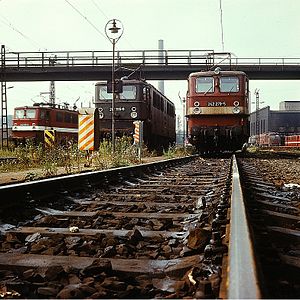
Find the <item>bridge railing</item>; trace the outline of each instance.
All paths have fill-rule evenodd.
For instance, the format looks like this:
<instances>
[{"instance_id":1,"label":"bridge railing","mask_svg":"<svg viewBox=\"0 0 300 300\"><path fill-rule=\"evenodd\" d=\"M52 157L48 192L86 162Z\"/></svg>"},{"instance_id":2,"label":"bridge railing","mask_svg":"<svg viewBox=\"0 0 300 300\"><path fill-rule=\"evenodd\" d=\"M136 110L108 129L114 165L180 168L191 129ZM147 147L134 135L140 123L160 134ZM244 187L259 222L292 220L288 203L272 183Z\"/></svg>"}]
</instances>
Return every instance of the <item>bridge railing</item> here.
<instances>
[{"instance_id":1,"label":"bridge railing","mask_svg":"<svg viewBox=\"0 0 300 300\"><path fill-rule=\"evenodd\" d=\"M204 65L209 68L220 65L229 65L233 66L240 65L255 65L259 66L270 65L300 65L300 58L239 58L230 53L218 53L211 50L138 50L134 51L115 51L115 61L117 65L176 65L180 66L189 65ZM106 66L112 64L112 51L59 51L55 52L6 52L5 57L5 67L25 68L40 67L44 68L61 66L62 67L91 66Z\"/></svg>"},{"instance_id":2,"label":"bridge railing","mask_svg":"<svg viewBox=\"0 0 300 300\"><path fill-rule=\"evenodd\" d=\"M87 66L112 65L112 51L59 51L57 52L6 52L5 65L11 67L45 67L58 65L66 67L79 66ZM185 64L201 64L214 59L214 54L213 50L139 50L135 51L115 51L115 59L118 64L140 64L147 65L156 64L163 65L174 64L178 65Z\"/></svg>"}]
</instances>

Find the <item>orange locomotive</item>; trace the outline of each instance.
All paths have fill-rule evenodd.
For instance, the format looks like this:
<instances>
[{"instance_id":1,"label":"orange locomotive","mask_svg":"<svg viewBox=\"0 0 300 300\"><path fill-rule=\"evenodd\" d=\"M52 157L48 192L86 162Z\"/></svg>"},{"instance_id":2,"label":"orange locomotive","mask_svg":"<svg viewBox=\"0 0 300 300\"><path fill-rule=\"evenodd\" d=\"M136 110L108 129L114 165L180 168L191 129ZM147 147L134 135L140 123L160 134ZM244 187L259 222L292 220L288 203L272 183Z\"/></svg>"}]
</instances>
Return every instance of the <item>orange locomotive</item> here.
<instances>
[{"instance_id":1,"label":"orange locomotive","mask_svg":"<svg viewBox=\"0 0 300 300\"><path fill-rule=\"evenodd\" d=\"M248 79L245 73L240 71L221 71L219 67L213 71L207 71L192 73L188 79L187 106L186 115L187 119L188 137L189 142L197 148L201 152L229 151L241 149L243 144L247 142L249 136L248 115L249 117L248 106L249 92L248 83Z\"/></svg>"}]
</instances>

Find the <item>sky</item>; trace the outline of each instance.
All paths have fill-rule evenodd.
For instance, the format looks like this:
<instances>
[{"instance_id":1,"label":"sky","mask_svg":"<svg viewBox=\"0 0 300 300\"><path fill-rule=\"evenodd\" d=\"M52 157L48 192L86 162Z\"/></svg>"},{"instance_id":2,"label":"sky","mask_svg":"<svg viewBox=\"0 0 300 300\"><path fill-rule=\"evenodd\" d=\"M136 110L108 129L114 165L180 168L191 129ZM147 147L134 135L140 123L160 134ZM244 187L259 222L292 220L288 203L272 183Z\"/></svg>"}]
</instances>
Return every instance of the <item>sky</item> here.
<instances>
[{"instance_id":1,"label":"sky","mask_svg":"<svg viewBox=\"0 0 300 300\"><path fill-rule=\"evenodd\" d=\"M14 0L0 0L0 44L5 45L7 51L65 51L102 50L111 51L112 45L105 35L105 25L111 19L115 18L122 21L125 31L116 46L117 50L158 50L158 40L164 40L164 50L192 50L211 49L217 52L232 52L237 58L300 58L300 25L299 18L300 0L150 0ZM268 105L275 110L279 108L279 102L286 100L300 100L300 81L260 81L250 80L251 100L255 102L254 91L259 88L261 107ZM39 94L49 92L49 82L9 82L7 85L8 113L12 114L14 107L32 104L49 98L47 94ZM85 106L92 105L95 81L81 82L60 82L56 81L56 103L67 102L72 105L80 97L78 104ZM178 95L185 96L187 88L187 80L165 81L165 95L175 103L178 116L183 112ZM156 86L157 81L149 81ZM252 111L256 108L253 103Z\"/></svg>"}]
</instances>

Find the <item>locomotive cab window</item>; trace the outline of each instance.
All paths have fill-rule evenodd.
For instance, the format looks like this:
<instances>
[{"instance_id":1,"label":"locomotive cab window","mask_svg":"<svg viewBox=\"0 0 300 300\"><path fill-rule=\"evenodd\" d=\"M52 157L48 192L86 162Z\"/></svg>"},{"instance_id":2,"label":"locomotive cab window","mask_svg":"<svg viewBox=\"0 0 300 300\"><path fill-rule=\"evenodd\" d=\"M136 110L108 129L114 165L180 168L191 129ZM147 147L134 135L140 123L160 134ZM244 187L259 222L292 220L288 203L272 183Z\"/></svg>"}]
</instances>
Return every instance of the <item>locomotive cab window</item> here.
<instances>
[{"instance_id":1,"label":"locomotive cab window","mask_svg":"<svg viewBox=\"0 0 300 300\"><path fill-rule=\"evenodd\" d=\"M34 109L27 109L25 112L25 118L29 119L37 117L36 116L36 110Z\"/></svg>"},{"instance_id":2,"label":"locomotive cab window","mask_svg":"<svg viewBox=\"0 0 300 300\"><path fill-rule=\"evenodd\" d=\"M136 98L137 91L136 86L128 85L124 85L123 88L123 92L121 93L119 93L119 99L124 100L135 100ZM99 86L99 99L102 100L112 100L112 93L108 93L107 88L107 86Z\"/></svg>"},{"instance_id":3,"label":"locomotive cab window","mask_svg":"<svg viewBox=\"0 0 300 300\"><path fill-rule=\"evenodd\" d=\"M196 92L199 93L213 93L214 91L214 78L212 77L198 77L200 78L196 78Z\"/></svg>"},{"instance_id":4,"label":"locomotive cab window","mask_svg":"<svg viewBox=\"0 0 300 300\"><path fill-rule=\"evenodd\" d=\"M107 90L107 86L99 86L99 99L102 100L112 100L112 93L108 93Z\"/></svg>"},{"instance_id":5,"label":"locomotive cab window","mask_svg":"<svg viewBox=\"0 0 300 300\"><path fill-rule=\"evenodd\" d=\"M21 109L23 110L17 109L19 110L15 110L15 118L19 119L23 119L25 116L25 110Z\"/></svg>"},{"instance_id":6,"label":"locomotive cab window","mask_svg":"<svg viewBox=\"0 0 300 300\"><path fill-rule=\"evenodd\" d=\"M234 93L239 91L239 81L238 77L221 77L220 80L220 92L227 92L231 93L232 92Z\"/></svg>"},{"instance_id":7,"label":"locomotive cab window","mask_svg":"<svg viewBox=\"0 0 300 300\"><path fill-rule=\"evenodd\" d=\"M136 86L130 86L132 85L125 86L124 84L123 88L123 92L121 93L120 94L120 99L125 100L135 100L136 98Z\"/></svg>"},{"instance_id":8,"label":"locomotive cab window","mask_svg":"<svg viewBox=\"0 0 300 300\"><path fill-rule=\"evenodd\" d=\"M30 119L35 118L36 114L36 110L34 109L25 109L20 110L16 110L15 112L15 115L17 119Z\"/></svg>"}]
</instances>

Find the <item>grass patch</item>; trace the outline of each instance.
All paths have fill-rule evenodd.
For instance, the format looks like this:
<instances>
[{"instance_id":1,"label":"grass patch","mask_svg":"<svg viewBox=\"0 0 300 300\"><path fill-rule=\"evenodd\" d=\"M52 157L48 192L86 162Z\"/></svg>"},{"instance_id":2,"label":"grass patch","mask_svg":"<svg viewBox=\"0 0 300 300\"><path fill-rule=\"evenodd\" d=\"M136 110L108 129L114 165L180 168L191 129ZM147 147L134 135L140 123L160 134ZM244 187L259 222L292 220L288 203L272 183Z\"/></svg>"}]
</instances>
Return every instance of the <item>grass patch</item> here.
<instances>
[{"instance_id":1,"label":"grass patch","mask_svg":"<svg viewBox=\"0 0 300 300\"><path fill-rule=\"evenodd\" d=\"M169 146L169 148L168 149L163 151L163 156L167 158L168 159L179 157L183 157L186 156L191 155L194 153L194 149L190 147L185 147L182 145L172 145L174 146Z\"/></svg>"},{"instance_id":2,"label":"grass patch","mask_svg":"<svg viewBox=\"0 0 300 300\"><path fill-rule=\"evenodd\" d=\"M131 165L137 163L136 149L130 138L127 137L117 138L115 142L115 153L112 155L112 146L110 141L106 140L100 143L99 151L91 152L87 161L87 152L78 150L77 144L70 144L63 146L56 146L52 148L45 148L41 145L36 146L30 142L10 150L4 149L0 151L0 157L14 157L18 160L10 161L4 161L0 162L0 172L10 172L31 170L37 168L42 169L43 177L48 177L57 175L59 169L63 168L65 173L69 174L82 171L85 166L88 166L98 170ZM34 172L30 171L26 177L30 180L36 179L37 175Z\"/></svg>"},{"instance_id":3,"label":"grass patch","mask_svg":"<svg viewBox=\"0 0 300 300\"><path fill-rule=\"evenodd\" d=\"M115 145L115 151L113 155L112 150L112 146L111 141L107 140L102 141L98 151L94 151L90 153L78 150L77 144L70 144L63 146L56 146L52 148L44 148L43 145L35 145L30 142L10 150L4 149L0 150L0 157L15 157L17 160L0 161L0 173L12 172L27 171L27 174L23 176L25 181L30 181L42 178L55 176L61 174L67 174L78 173L84 170L95 170L101 170L110 168L127 166L140 163L137 154L137 150L136 146L132 144L132 139L128 137L116 138ZM191 150L180 146L170 146L162 155L167 159L185 156L193 153ZM149 152L147 148L143 145L142 154L142 158L158 156L155 151Z\"/></svg>"}]
</instances>

